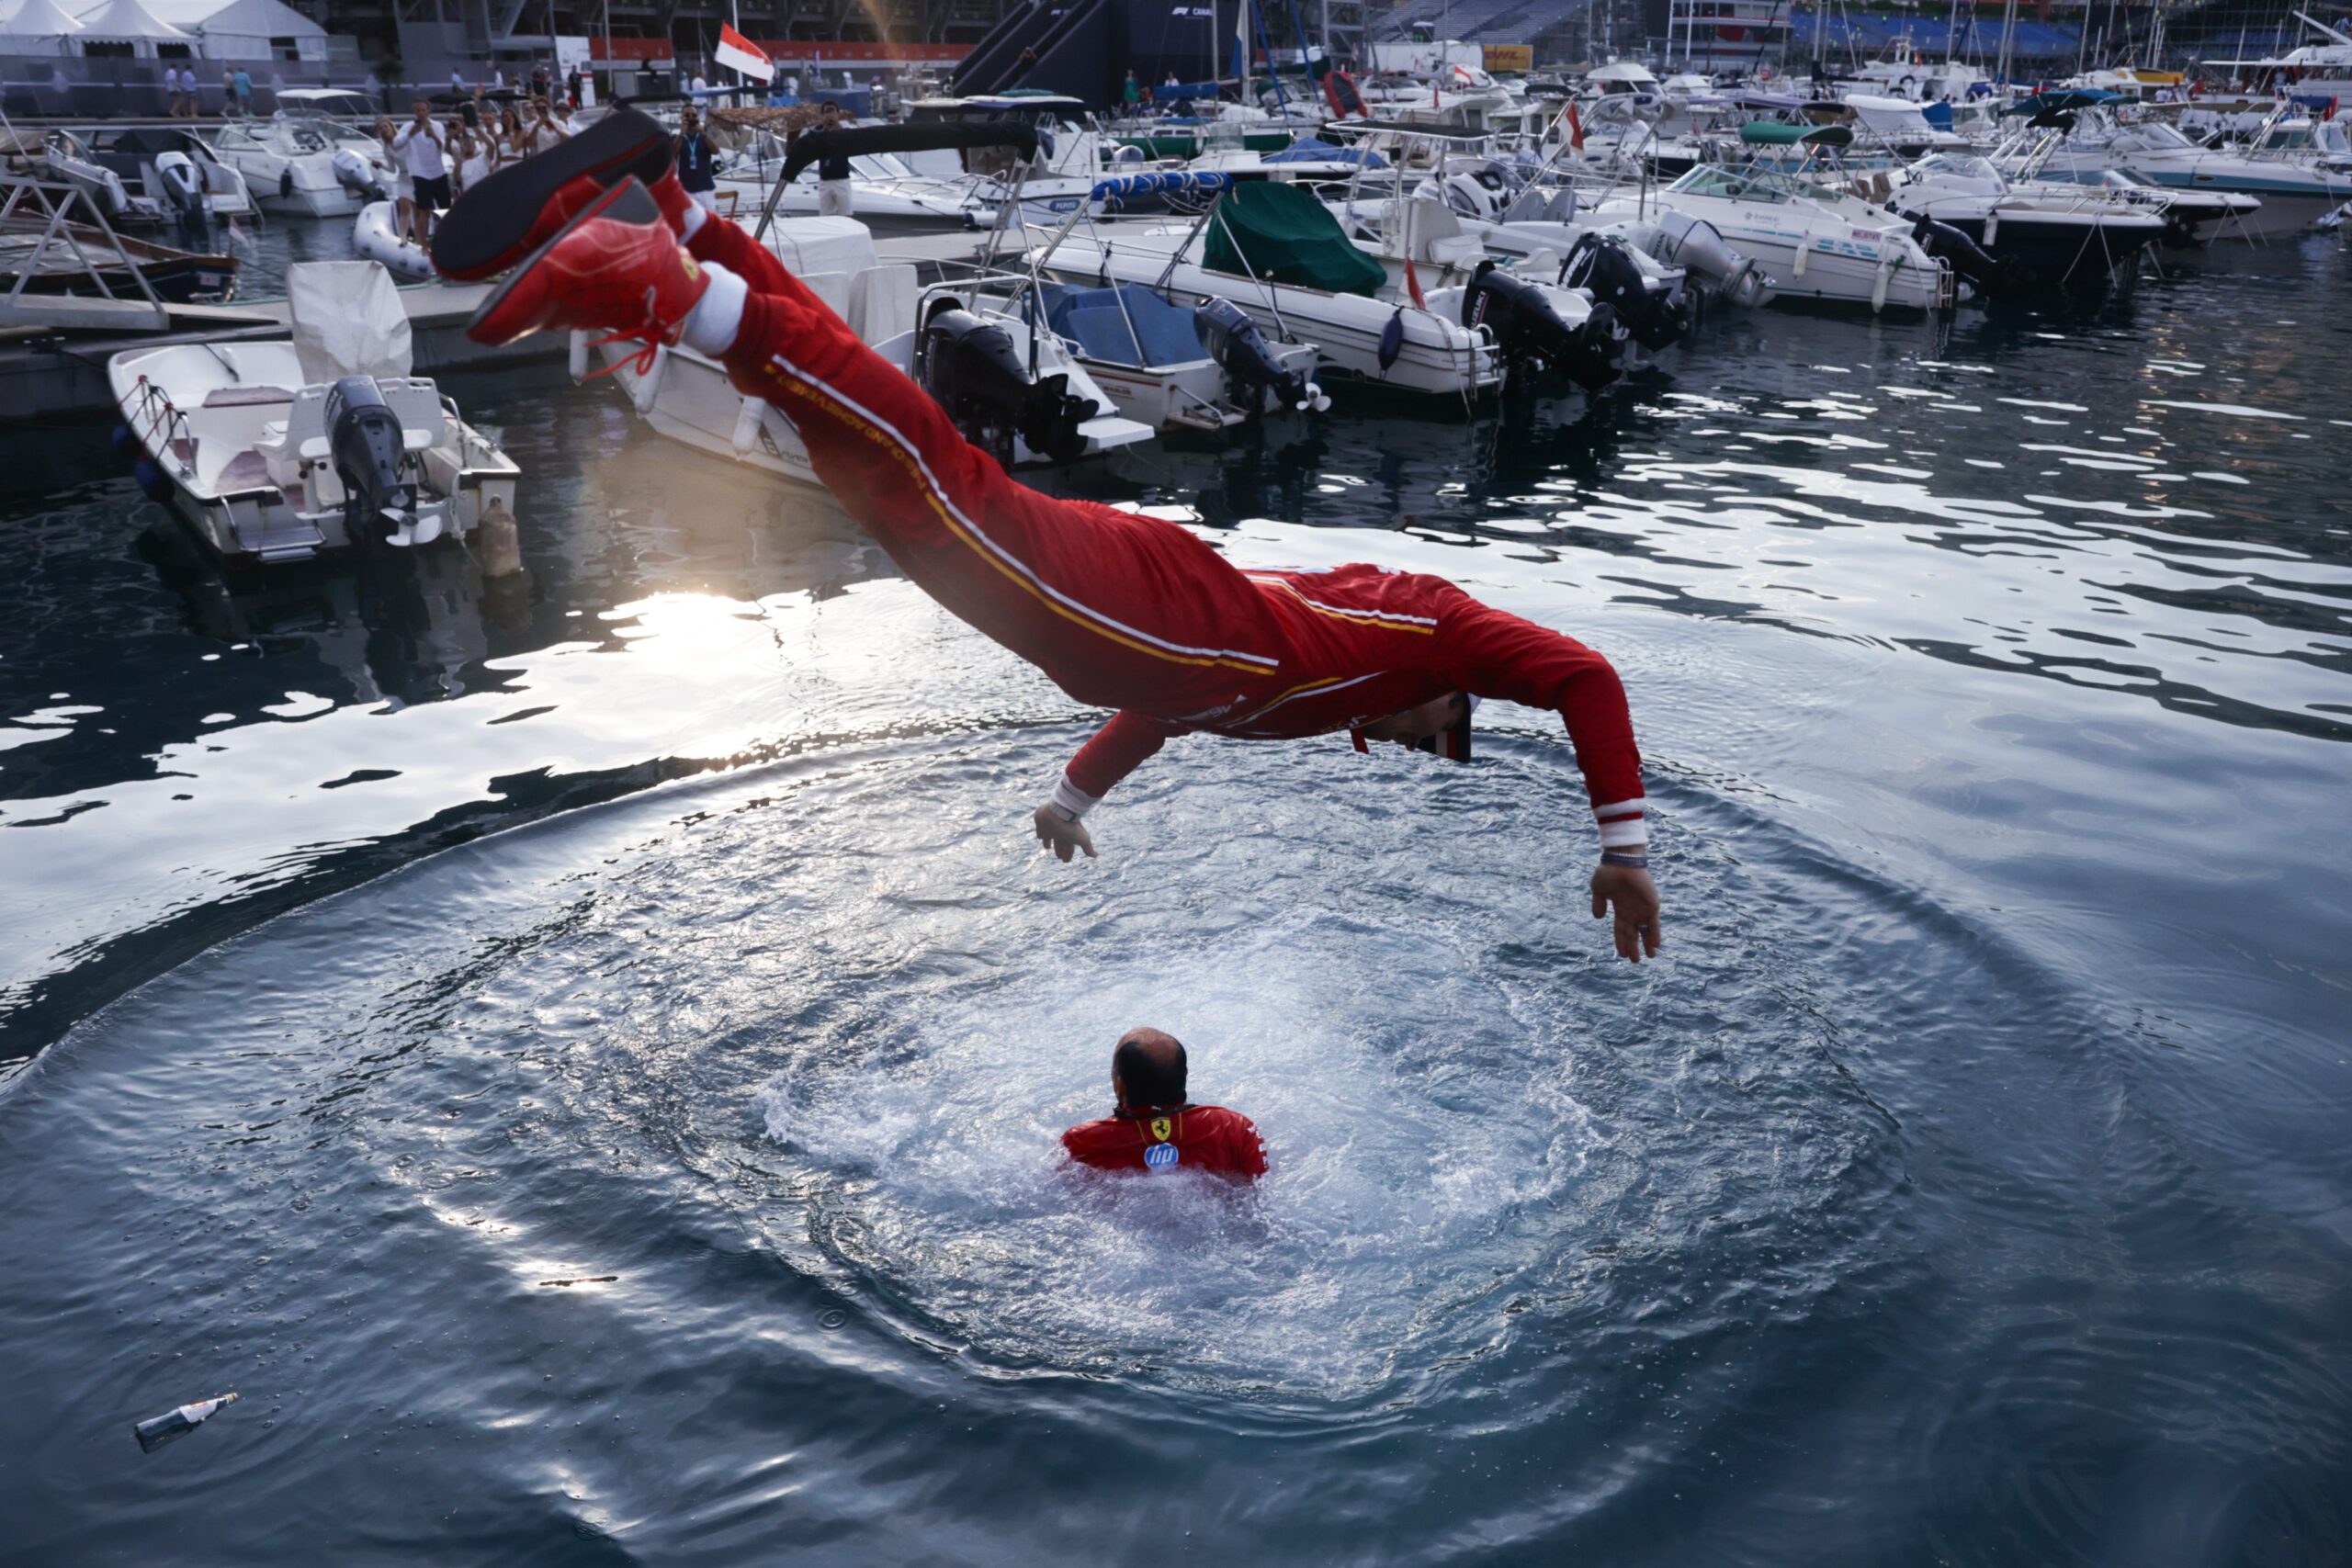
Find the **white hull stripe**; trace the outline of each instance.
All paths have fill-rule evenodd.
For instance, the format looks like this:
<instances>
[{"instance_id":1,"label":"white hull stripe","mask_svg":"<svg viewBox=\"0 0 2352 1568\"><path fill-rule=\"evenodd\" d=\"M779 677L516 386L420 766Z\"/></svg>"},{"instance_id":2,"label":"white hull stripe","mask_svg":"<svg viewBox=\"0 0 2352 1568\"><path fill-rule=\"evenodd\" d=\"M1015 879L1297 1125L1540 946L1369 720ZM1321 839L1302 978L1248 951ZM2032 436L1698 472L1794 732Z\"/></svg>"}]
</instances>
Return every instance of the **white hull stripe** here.
<instances>
[{"instance_id":1,"label":"white hull stripe","mask_svg":"<svg viewBox=\"0 0 2352 1568\"><path fill-rule=\"evenodd\" d=\"M1073 599L1042 579L1027 563L1002 547L958 507L931 469L918 447L892 425L843 393L776 355L771 361L788 375L846 408L893 441L910 459L938 503L997 560L1034 587L1038 592L1077 615L1149 647L1190 658L1237 660L1270 671L1279 669L1278 659L1237 650L1199 648L1173 643L1126 625Z\"/></svg>"}]
</instances>

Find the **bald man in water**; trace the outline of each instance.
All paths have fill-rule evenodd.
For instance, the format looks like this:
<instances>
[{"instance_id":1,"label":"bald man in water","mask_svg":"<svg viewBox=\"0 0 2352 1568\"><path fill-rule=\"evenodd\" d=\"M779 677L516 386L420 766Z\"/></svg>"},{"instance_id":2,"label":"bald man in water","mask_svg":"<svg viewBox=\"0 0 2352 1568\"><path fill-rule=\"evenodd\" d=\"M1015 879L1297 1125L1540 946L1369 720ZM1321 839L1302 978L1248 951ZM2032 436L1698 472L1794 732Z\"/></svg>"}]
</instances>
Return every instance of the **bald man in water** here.
<instances>
[{"instance_id":1,"label":"bald man in water","mask_svg":"<svg viewBox=\"0 0 2352 1568\"><path fill-rule=\"evenodd\" d=\"M1112 1077L1117 1109L1111 1117L1080 1124L1064 1133L1062 1142L1073 1160L1096 1168L1159 1171L1196 1168L1241 1181L1251 1181L1267 1171L1263 1143L1248 1117L1221 1106L1190 1104L1186 1098L1187 1062L1183 1044L1163 1031L1143 1026L1126 1032L1114 1047Z\"/></svg>"}]
</instances>

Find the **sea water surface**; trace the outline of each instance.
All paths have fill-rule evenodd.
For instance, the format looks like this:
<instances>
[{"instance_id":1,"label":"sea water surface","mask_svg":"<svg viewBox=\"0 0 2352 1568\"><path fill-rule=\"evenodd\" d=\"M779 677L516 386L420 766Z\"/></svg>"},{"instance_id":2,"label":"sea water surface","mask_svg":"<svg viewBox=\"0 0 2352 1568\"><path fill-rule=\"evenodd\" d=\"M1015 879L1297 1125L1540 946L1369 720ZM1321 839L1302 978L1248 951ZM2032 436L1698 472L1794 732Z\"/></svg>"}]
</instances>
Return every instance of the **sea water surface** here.
<instances>
[{"instance_id":1,"label":"sea water surface","mask_svg":"<svg viewBox=\"0 0 2352 1568\"><path fill-rule=\"evenodd\" d=\"M663 446L607 388L514 372L448 384L523 463L527 582L484 585L466 558L225 578L113 466L103 426L7 434L0 509L0 1561L197 1562L2340 1563L2352 1554L2352 848L2351 254L2318 241L2189 257L2095 310L1911 321L1733 316L1600 399L1539 400L1455 420L1351 409L1060 475L1057 488L1188 516L1238 563L1425 569L1604 649L1625 676L1647 761L1667 951L1657 964L1615 964L1586 906L1592 831L1557 721L1490 704L1475 766L1318 744L1175 743L1096 814L1100 861L1064 866L1035 852L1027 813L1099 718L932 605L829 505ZM1109 1043L1148 1022L1189 1043L1194 1091L1258 1120L1274 1168L1259 1188L1080 1179L1057 1163L1057 1130L1108 1108ZM244 1399L172 1448L142 1457L129 1423L231 1388Z\"/></svg>"}]
</instances>

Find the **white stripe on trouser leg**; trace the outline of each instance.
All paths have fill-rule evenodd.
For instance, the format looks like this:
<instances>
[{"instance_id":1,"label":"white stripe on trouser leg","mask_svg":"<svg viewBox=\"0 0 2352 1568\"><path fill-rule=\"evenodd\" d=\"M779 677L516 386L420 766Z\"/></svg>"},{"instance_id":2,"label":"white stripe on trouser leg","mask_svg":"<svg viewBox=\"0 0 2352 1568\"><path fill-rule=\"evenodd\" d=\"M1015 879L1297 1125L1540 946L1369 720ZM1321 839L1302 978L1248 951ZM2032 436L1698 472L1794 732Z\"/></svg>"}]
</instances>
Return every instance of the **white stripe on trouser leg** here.
<instances>
[{"instance_id":1,"label":"white stripe on trouser leg","mask_svg":"<svg viewBox=\"0 0 2352 1568\"><path fill-rule=\"evenodd\" d=\"M1093 624L1169 653L1215 660L1237 660L1271 671L1280 669L1279 659L1236 650L1198 648L1173 643L1124 624L1072 598L1044 580L1025 560L999 545L965 513L936 477L921 449L890 423L832 386L797 367L779 354L771 356L771 362L778 370L835 401L895 443L911 460L926 489L967 532L995 558L1055 603L1064 606Z\"/></svg>"},{"instance_id":2,"label":"white stripe on trouser leg","mask_svg":"<svg viewBox=\"0 0 2352 1568\"><path fill-rule=\"evenodd\" d=\"M701 269L710 277L709 285L683 324L682 339L685 345L706 355L721 356L731 347L739 332L748 291L745 282L724 266L715 263L700 263Z\"/></svg>"}]
</instances>

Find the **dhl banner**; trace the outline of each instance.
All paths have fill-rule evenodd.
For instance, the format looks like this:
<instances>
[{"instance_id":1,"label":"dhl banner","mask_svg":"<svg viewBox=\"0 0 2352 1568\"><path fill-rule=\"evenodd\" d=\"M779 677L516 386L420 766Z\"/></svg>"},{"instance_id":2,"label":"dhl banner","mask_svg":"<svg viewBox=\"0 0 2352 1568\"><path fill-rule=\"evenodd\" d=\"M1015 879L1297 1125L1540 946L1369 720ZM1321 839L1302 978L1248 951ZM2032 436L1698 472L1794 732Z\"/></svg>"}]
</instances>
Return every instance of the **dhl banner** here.
<instances>
[{"instance_id":1,"label":"dhl banner","mask_svg":"<svg viewBox=\"0 0 2352 1568\"><path fill-rule=\"evenodd\" d=\"M1483 47L1483 65L1487 72L1528 72L1533 68L1532 45L1513 45L1487 44Z\"/></svg>"}]
</instances>

